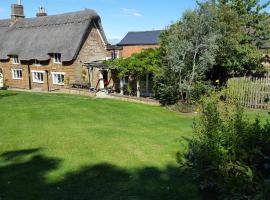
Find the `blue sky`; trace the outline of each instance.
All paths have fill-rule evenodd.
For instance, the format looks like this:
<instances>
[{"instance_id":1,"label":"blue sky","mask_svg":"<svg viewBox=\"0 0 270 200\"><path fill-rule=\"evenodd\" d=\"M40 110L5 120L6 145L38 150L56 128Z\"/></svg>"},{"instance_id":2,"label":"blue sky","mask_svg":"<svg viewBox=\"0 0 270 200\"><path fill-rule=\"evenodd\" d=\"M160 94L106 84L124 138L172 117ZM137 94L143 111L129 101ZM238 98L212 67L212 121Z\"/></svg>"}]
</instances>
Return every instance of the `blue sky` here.
<instances>
[{"instance_id":1,"label":"blue sky","mask_svg":"<svg viewBox=\"0 0 270 200\"><path fill-rule=\"evenodd\" d=\"M41 5L45 7L49 15L81 10L87 8L95 9L101 17L103 26L105 30L106 34L109 39L120 39L129 31L153 30L162 29L174 21L180 18L183 12L187 9L195 8L196 4L196 0L22 0L22 4L24 5L26 18L35 16L37 9ZM10 5L17 2L17 0L0 0L0 19L9 18L10 16Z\"/></svg>"},{"instance_id":2,"label":"blue sky","mask_svg":"<svg viewBox=\"0 0 270 200\"><path fill-rule=\"evenodd\" d=\"M196 4L194 0L166 0L168 1L160 0L22 0L22 4L24 5L26 17L34 17L38 7L41 5L45 6L48 14L56 14L73 11L81 10L87 8L95 9L101 17L103 26L105 30L106 34L109 39L120 39L129 31L151 30L162 29L174 21L179 19L184 10L194 8ZM0 0L0 19L9 18L10 14L10 5L17 2L17 0Z\"/></svg>"}]
</instances>

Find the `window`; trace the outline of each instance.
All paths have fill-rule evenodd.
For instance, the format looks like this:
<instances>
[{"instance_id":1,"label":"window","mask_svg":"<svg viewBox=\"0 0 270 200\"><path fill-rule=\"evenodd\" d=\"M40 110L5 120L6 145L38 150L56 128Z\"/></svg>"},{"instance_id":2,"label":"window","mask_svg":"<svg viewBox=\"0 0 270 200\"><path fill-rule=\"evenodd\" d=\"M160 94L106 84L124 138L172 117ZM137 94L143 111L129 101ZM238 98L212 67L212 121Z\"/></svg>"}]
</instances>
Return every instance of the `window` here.
<instances>
[{"instance_id":1,"label":"window","mask_svg":"<svg viewBox=\"0 0 270 200\"><path fill-rule=\"evenodd\" d=\"M33 78L33 82L40 83L44 83L44 71L32 71Z\"/></svg>"},{"instance_id":2,"label":"window","mask_svg":"<svg viewBox=\"0 0 270 200\"><path fill-rule=\"evenodd\" d=\"M13 55L12 57L11 55L12 63L15 64L20 64L20 63L19 59L17 55Z\"/></svg>"},{"instance_id":3,"label":"window","mask_svg":"<svg viewBox=\"0 0 270 200\"><path fill-rule=\"evenodd\" d=\"M15 79L19 80L22 79L22 69L12 69L12 78Z\"/></svg>"},{"instance_id":4,"label":"window","mask_svg":"<svg viewBox=\"0 0 270 200\"><path fill-rule=\"evenodd\" d=\"M56 53L55 55L54 53L54 63L59 64L63 63L62 62L61 58L61 54L60 53Z\"/></svg>"},{"instance_id":5,"label":"window","mask_svg":"<svg viewBox=\"0 0 270 200\"><path fill-rule=\"evenodd\" d=\"M52 72L53 84L58 85L64 85L65 73L57 72Z\"/></svg>"},{"instance_id":6,"label":"window","mask_svg":"<svg viewBox=\"0 0 270 200\"><path fill-rule=\"evenodd\" d=\"M116 59L119 58L119 50L113 50L111 53L111 55L112 59Z\"/></svg>"}]
</instances>

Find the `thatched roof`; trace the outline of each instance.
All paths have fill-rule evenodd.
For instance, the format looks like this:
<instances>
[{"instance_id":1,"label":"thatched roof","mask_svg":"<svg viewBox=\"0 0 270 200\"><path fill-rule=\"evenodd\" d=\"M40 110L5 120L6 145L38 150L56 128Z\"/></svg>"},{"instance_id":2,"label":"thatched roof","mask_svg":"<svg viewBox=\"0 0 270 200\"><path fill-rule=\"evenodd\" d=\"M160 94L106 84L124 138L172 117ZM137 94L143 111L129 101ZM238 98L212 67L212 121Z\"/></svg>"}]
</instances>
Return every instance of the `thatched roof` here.
<instances>
[{"instance_id":1,"label":"thatched roof","mask_svg":"<svg viewBox=\"0 0 270 200\"><path fill-rule=\"evenodd\" d=\"M102 26L100 18L94 10L87 9L82 11L58 15L38 17L33 18L19 19L15 24L11 25L11 20L0 20L0 59L8 59L10 55L18 55L20 60L29 60L33 59L42 60L47 60L50 58L49 53L62 53L62 61L70 61L76 58L91 22L95 22L100 31L106 44L107 42Z\"/></svg>"}]
</instances>

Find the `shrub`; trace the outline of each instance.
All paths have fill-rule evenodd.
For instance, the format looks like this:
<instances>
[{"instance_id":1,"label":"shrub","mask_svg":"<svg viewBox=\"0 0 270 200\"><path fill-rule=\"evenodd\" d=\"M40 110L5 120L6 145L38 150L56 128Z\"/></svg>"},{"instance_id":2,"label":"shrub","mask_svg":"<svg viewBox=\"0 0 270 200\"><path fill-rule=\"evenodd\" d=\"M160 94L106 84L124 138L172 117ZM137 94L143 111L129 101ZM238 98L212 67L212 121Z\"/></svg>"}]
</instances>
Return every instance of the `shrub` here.
<instances>
[{"instance_id":1,"label":"shrub","mask_svg":"<svg viewBox=\"0 0 270 200\"><path fill-rule=\"evenodd\" d=\"M197 111L197 105L195 104L191 104L183 102L179 102L173 105L167 106L168 109L174 111L184 113L192 113Z\"/></svg>"},{"instance_id":2,"label":"shrub","mask_svg":"<svg viewBox=\"0 0 270 200\"><path fill-rule=\"evenodd\" d=\"M200 101L203 96L209 96L215 91L215 87L208 82L199 81L195 83L191 91L191 101L196 102Z\"/></svg>"},{"instance_id":3,"label":"shrub","mask_svg":"<svg viewBox=\"0 0 270 200\"><path fill-rule=\"evenodd\" d=\"M237 104L233 105L228 105L227 103L221 102L216 97L204 102L202 106L202 113L200 118L194 125L195 136L190 143L188 151L185 155L185 164L194 174L194 176L200 184L201 189L206 190L210 190L216 192L219 199L268 199L270 195L270 123L268 120L263 126L258 117L254 122L250 122L244 115L242 107Z\"/></svg>"},{"instance_id":4,"label":"shrub","mask_svg":"<svg viewBox=\"0 0 270 200\"><path fill-rule=\"evenodd\" d=\"M123 91L124 89L124 94L129 95L129 96L133 94L133 92L132 87L130 83L129 83L125 85L124 84Z\"/></svg>"}]
</instances>

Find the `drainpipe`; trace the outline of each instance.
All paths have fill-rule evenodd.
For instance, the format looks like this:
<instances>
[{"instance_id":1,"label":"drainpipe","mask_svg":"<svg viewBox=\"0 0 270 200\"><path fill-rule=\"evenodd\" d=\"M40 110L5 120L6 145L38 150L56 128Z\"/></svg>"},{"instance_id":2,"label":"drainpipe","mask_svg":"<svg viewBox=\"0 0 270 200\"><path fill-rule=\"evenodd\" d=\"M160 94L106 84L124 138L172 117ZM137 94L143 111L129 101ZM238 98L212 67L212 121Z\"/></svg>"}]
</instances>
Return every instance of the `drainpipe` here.
<instances>
[{"instance_id":1,"label":"drainpipe","mask_svg":"<svg viewBox=\"0 0 270 200\"><path fill-rule=\"evenodd\" d=\"M49 71L47 70L45 70L46 74L47 84L47 91L49 92L50 91L49 82Z\"/></svg>"},{"instance_id":2,"label":"drainpipe","mask_svg":"<svg viewBox=\"0 0 270 200\"><path fill-rule=\"evenodd\" d=\"M29 86L29 90L32 90L31 79L31 75L30 66L28 63L28 74Z\"/></svg>"},{"instance_id":3,"label":"drainpipe","mask_svg":"<svg viewBox=\"0 0 270 200\"><path fill-rule=\"evenodd\" d=\"M88 80L90 88L91 88L92 85L91 84L90 69L88 66L88 68Z\"/></svg>"}]
</instances>

